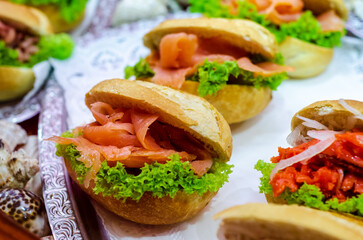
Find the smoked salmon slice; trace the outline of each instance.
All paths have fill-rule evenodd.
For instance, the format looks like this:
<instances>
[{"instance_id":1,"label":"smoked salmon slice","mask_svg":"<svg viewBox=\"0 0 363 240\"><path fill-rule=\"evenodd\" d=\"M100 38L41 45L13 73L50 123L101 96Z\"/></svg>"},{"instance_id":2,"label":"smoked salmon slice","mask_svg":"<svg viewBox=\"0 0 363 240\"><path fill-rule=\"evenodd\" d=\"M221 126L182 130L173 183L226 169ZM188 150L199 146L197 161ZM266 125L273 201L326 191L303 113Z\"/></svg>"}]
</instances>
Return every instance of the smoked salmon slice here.
<instances>
[{"instance_id":1,"label":"smoked salmon slice","mask_svg":"<svg viewBox=\"0 0 363 240\"><path fill-rule=\"evenodd\" d=\"M77 133L73 138L69 138L54 136L46 140L64 145L74 144L81 155L78 160L84 163L86 167L90 169L85 176L84 181L85 186L88 187L91 180L95 178L101 167L101 163L105 160L110 164L118 161L128 168L139 168L144 167L145 163L152 164L153 162L166 163L171 155L178 154L182 161L189 161L191 168L197 176L202 176L209 170L213 163L211 155L202 147L194 146L200 144L189 138L183 130L164 124L158 123L158 115L143 112L135 109L125 111L121 109L113 109L109 104L98 102L91 105L91 110L97 121L76 129L73 133ZM158 134L158 138L153 137L151 133ZM160 147L159 143L167 147L167 148ZM179 140L172 140L176 136ZM155 128L153 131L149 130Z\"/></svg>"},{"instance_id":2,"label":"smoked salmon slice","mask_svg":"<svg viewBox=\"0 0 363 240\"><path fill-rule=\"evenodd\" d=\"M342 31L343 31L345 25L343 20L338 16L336 14L333 10L326 11L328 12L323 13L317 17L317 19L321 26L323 31L325 32Z\"/></svg>"},{"instance_id":3,"label":"smoked salmon slice","mask_svg":"<svg viewBox=\"0 0 363 240\"><path fill-rule=\"evenodd\" d=\"M280 65L269 62L260 63L255 65L249 59L246 52L221 40L216 38L206 39L198 39L197 35L182 33L169 34L163 37L159 47L160 53L152 52L146 59L155 74L152 78L151 81L157 84L171 87L179 90L187 77L192 75L196 72L198 67L204 64L205 60L221 63L228 61L234 61L238 59L237 63L242 69L253 72L257 75L266 76L271 76L278 73L290 71L294 71L294 68Z\"/></svg>"},{"instance_id":4,"label":"smoked salmon slice","mask_svg":"<svg viewBox=\"0 0 363 240\"><path fill-rule=\"evenodd\" d=\"M160 45L160 60L162 68L184 68L190 66L192 63L192 58L196 50L198 45L197 40L198 42L196 35L192 34L188 34L181 32L182 33L169 34L162 38Z\"/></svg>"}]
</instances>

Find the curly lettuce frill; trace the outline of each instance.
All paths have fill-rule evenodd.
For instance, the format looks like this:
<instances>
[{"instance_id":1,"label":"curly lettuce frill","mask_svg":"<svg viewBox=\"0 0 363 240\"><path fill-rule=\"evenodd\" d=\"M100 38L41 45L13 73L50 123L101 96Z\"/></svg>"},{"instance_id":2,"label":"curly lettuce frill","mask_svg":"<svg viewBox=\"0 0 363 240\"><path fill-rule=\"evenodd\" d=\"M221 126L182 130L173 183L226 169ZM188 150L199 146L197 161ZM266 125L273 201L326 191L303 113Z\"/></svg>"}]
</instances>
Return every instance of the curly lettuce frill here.
<instances>
[{"instance_id":1,"label":"curly lettuce frill","mask_svg":"<svg viewBox=\"0 0 363 240\"><path fill-rule=\"evenodd\" d=\"M35 6L48 5L48 4L53 5L59 8L61 17L67 22L73 22L79 19L83 12L86 6L88 0L9 0L15 3L16 3Z\"/></svg>"},{"instance_id":2,"label":"curly lettuce frill","mask_svg":"<svg viewBox=\"0 0 363 240\"><path fill-rule=\"evenodd\" d=\"M170 161L164 164L155 163L146 165L140 169L140 173L136 175L128 173L123 164L119 163L112 167L108 166L106 161L103 162L100 170L97 174L96 184L93 190L95 194L101 194L104 196L111 196L117 199L123 199L124 201L128 198L138 201L142 197L145 192L151 192L156 197L170 196L172 199L179 190L183 190L186 194L198 193L201 195L207 192L217 192L228 180L228 176L231 172L232 165L215 160L213 165L208 173L199 178L195 175L188 162L181 162L179 155L175 154L170 157ZM67 145L61 145L57 144L57 155L65 158L70 164L77 176L77 180L83 184L84 177L88 170L83 163L77 160L81 156L73 144ZM69 137L73 135L65 133L64 137Z\"/></svg>"},{"instance_id":3,"label":"curly lettuce frill","mask_svg":"<svg viewBox=\"0 0 363 240\"><path fill-rule=\"evenodd\" d=\"M43 61L50 59L48 58L64 59L68 58L72 53L74 46L74 41L69 35L65 34L55 34L53 35L41 36L39 42L37 46L39 50L35 54L31 55L28 61L23 63L18 60L18 53L17 51L6 46L5 42L0 40L0 66L5 66L28 67L32 67L36 64Z\"/></svg>"},{"instance_id":4,"label":"curly lettuce frill","mask_svg":"<svg viewBox=\"0 0 363 240\"><path fill-rule=\"evenodd\" d=\"M258 14L256 7L252 4L246 1L239 1L238 4L239 5L237 13L236 15L231 14L227 6L223 6L220 0L189 0L191 5L190 10L192 12L199 12L208 17L215 17L235 19L248 19L260 24L270 30L275 36L278 43L282 42L288 36L292 37L324 47L332 48L332 47L341 45L341 38L346 32L323 32L319 23L312 13L311 11L307 11L301 15L297 21L289 23L284 23L279 26L269 21L265 15Z\"/></svg>"},{"instance_id":5,"label":"curly lettuce frill","mask_svg":"<svg viewBox=\"0 0 363 240\"><path fill-rule=\"evenodd\" d=\"M304 183L296 192L292 192L287 189L278 197L288 202L288 204L296 204L314 208L327 211L330 210L351 214L363 217L363 194L353 197L349 198L345 201L341 202L336 198L326 200L323 194L317 186ZM259 188L261 193L272 195L272 187L269 183L269 180L272 169L277 165L273 163L267 163L261 160L259 160L254 168L262 173L262 177L260 178L261 184Z\"/></svg>"},{"instance_id":6,"label":"curly lettuce frill","mask_svg":"<svg viewBox=\"0 0 363 240\"><path fill-rule=\"evenodd\" d=\"M273 75L274 76L265 77L258 75L257 76L252 72L240 69L236 61L227 61L223 63L212 62L205 60L204 64L197 67L197 72L188 78L188 80L199 82L198 93L201 97L208 95L216 95L227 83L229 81L233 78L233 84L248 85L258 88L264 87L268 87L273 90L276 90L283 80L288 78L286 73L281 73ZM145 59L140 59L140 61L133 66L127 66L125 69L125 78L128 79L132 76L134 76L138 79L148 78L154 76L154 73ZM280 64L284 63L281 54L277 54L274 60L275 63ZM257 55L252 60L253 63L263 62L263 57Z\"/></svg>"}]
</instances>

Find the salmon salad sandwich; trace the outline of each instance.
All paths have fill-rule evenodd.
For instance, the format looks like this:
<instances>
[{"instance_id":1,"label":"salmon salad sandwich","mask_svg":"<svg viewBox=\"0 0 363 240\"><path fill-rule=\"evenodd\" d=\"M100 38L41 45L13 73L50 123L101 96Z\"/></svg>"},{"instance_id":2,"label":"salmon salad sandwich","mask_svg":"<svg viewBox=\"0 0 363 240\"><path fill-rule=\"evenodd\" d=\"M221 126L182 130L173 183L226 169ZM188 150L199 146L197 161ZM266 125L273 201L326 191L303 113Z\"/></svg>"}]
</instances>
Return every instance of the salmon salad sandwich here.
<instances>
[{"instance_id":1,"label":"salmon salad sandwich","mask_svg":"<svg viewBox=\"0 0 363 240\"><path fill-rule=\"evenodd\" d=\"M226 163L230 158L232 150L232 139L229 125L215 108L202 98L166 87L143 81L135 81L119 79L111 79L99 83L86 94L85 101L96 121L66 132L61 136L53 136L47 140L57 143L57 155L62 156L70 176L82 189L100 204L114 213L124 218L138 223L156 225L177 223L191 218L203 209L228 179L232 166Z\"/></svg>"},{"instance_id":2,"label":"salmon salad sandwich","mask_svg":"<svg viewBox=\"0 0 363 240\"><path fill-rule=\"evenodd\" d=\"M33 88L35 77L32 67L36 64L49 59L50 58L65 59L69 57L73 51L74 43L72 39L67 34L54 34L47 18L44 14L37 9L8 2L0 1L0 94L0 101L7 101L16 99L24 95Z\"/></svg>"},{"instance_id":3,"label":"salmon salad sandwich","mask_svg":"<svg viewBox=\"0 0 363 240\"><path fill-rule=\"evenodd\" d=\"M266 196L268 202L279 203L296 204L318 209L336 212L355 217L363 217L363 204L363 179L362 175L363 159L363 102L351 100L331 100L316 102L299 111L293 118L291 123L292 131L288 137L288 141L292 147L278 149L279 155L271 158L271 164L259 160L255 168L263 173L260 189Z\"/></svg>"},{"instance_id":4,"label":"salmon salad sandwich","mask_svg":"<svg viewBox=\"0 0 363 240\"><path fill-rule=\"evenodd\" d=\"M15 3L29 6L37 8L41 11L47 16L51 23L53 29L56 33L69 31L73 29L79 25L83 19L85 15L85 11L88 0L26 0L7 0L7 1Z\"/></svg>"},{"instance_id":5,"label":"salmon salad sandwich","mask_svg":"<svg viewBox=\"0 0 363 240\"><path fill-rule=\"evenodd\" d=\"M279 49L285 59L285 64L294 67L296 71L287 73L292 77L297 78L306 78L315 76L323 72L330 63L333 56L333 47L341 45L341 39L345 34L345 22L348 17L348 11L344 4L343 0L210 0L190 0L190 11L203 13L206 17L216 17L238 19L249 19L260 24L270 30L275 36L279 44Z\"/></svg>"},{"instance_id":6,"label":"salmon salad sandwich","mask_svg":"<svg viewBox=\"0 0 363 240\"><path fill-rule=\"evenodd\" d=\"M280 54L274 37L267 29L251 21L238 19L234 20L224 19L198 18L194 19L174 19L165 21L145 35L143 39L144 45L150 49L150 55L146 56L133 66L125 67L125 78L133 77L143 80L185 91L205 98L216 107L230 124L240 122L256 116L268 105L272 97L272 90L276 90L282 81L287 78L286 71L294 71L292 67L282 65L283 60Z\"/></svg>"}]
</instances>

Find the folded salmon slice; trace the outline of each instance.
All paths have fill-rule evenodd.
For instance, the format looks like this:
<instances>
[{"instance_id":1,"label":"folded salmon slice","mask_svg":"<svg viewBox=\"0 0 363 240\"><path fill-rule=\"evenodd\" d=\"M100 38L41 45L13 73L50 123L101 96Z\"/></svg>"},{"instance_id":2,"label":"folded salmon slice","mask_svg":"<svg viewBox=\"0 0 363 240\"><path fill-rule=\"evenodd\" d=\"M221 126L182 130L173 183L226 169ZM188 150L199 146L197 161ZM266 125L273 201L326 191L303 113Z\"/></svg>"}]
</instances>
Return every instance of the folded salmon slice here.
<instances>
[{"instance_id":1,"label":"folded salmon slice","mask_svg":"<svg viewBox=\"0 0 363 240\"><path fill-rule=\"evenodd\" d=\"M193 75L197 70L198 66L202 66L205 60L221 63L228 61L233 61L237 60L239 67L243 69L265 77L271 76L278 73L289 71L294 71L294 68L280 65L269 62L254 64L248 59L248 53L217 38L205 39L199 39L196 35L183 33L169 34L163 37L160 43L160 52L152 52L146 59L155 74L151 80L154 83L178 89L180 89L187 77Z\"/></svg>"},{"instance_id":2,"label":"folded salmon slice","mask_svg":"<svg viewBox=\"0 0 363 240\"><path fill-rule=\"evenodd\" d=\"M84 163L87 168L90 168L85 177L84 183L87 188L91 180L95 178L101 167L101 163L106 159L110 165L113 162L119 162L128 168L142 168L146 163L150 164L154 162L163 163L167 162L172 154L179 154L181 161L189 161L192 169L197 176L202 176L209 170L213 163L212 157L206 150L199 146L200 144L194 139L190 139L184 131L168 125L166 129L163 125L157 122L158 116L154 114L150 114L132 109L125 111L118 109L113 109L109 104L97 102L91 105L91 110L95 118L99 120L85 126L76 128L73 134L79 134L72 138L68 138L56 136L46 139L62 145L74 144L81 155L78 160ZM156 139L151 135L150 128L154 128L153 133L161 135ZM179 140L172 140L176 137Z\"/></svg>"},{"instance_id":3,"label":"folded salmon slice","mask_svg":"<svg viewBox=\"0 0 363 240\"><path fill-rule=\"evenodd\" d=\"M303 11L304 4L302 0L273 0L269 1L265 0L267 1L252 1L254 5L255 4L263 4L258 6L257 5L257 9L262 9L258 11L261 14L266 15L266 18L272 22L279 25L283 23L293 22L294 21L298 20L301 15ZM271 3L266 7L266 2L267 2Z\"/></svg>"},{"instance_id":4,"label":"folded salmon slice","mask_svg":"<svg viewBox=\"0 0 363 240\"><path fill-rule=\"evenodd\" d=\"M336 14L333 10L326 11L328 12L323 13L317 17L317 19L321 26L323 31L326 32L343 31L344 29L345 24L343 20L338 16Z\"/></svg>"}]
</instances>

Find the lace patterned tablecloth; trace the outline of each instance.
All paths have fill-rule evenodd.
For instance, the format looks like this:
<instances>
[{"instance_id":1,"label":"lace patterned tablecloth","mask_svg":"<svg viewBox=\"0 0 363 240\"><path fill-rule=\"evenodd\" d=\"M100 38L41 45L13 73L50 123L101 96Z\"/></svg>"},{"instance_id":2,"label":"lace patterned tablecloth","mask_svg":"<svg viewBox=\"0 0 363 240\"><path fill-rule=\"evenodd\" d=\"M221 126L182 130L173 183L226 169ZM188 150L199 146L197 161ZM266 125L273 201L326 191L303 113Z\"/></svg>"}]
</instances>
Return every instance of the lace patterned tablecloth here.
<instances>
[{"instance_id":1,"label":"lace patterned tablecloth","mask_svg":"<svg viewBox=\"0 0 363 240\"><path fill-rule=\"evenodd\" d=\"M273 94L273 99L267 108L259 115L253 119L231 126L234 142L232 157L230 163L235 166L229 180L207 207L198 216L187 222L170 226L145 226L132 223L115 216L96 204L94 205L111 239L216 239L216 233L219 222L213 220L212 216L216 213L231 206L251 202L265 202L264 196L258 192L260 174L254 170L254 164L260 159L268 161L270 157L276 155L278 146L288 146L285 140L290 131L290 120L295 113L305 106L318 100L337 99L354 99L363 101L363 41L354 38L344 37L342 47L335 49L334 57L326 72L314 78L299 80L286 80ZM84 95L95 84L105 79L124 77L123 70L125 66L135 64L141 56L146 56L149 52L142 44L142 36L163 19L159 18L153 21L141 22L131 25L126 25L121 28L109 30L95 36L87 35L82 38L72 58L66 61L53 61L55 68L55 76L65 92L65 99L68 116L67 122L69 129L92 120L92 116L84 103ZM176 17L184 17L183 13Z\"/></svg>"}]
</instances>

